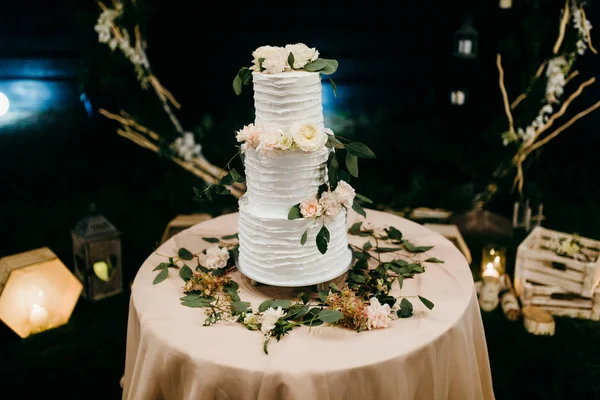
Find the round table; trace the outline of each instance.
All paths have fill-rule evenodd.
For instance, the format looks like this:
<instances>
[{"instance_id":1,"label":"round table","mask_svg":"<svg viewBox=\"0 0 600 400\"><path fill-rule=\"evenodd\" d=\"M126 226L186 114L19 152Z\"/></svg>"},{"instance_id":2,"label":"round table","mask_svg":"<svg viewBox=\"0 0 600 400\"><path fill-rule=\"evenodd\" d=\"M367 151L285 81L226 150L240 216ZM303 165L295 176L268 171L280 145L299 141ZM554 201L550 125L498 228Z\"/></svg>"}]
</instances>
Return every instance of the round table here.
<instances>
[{"instance_id":1,"label":"round table","mask_svg":"<svg viewBox=\"0 0 600 400\"><path fill-rule=\"evenodd\" d=\"M413 301L414 315L410 318L394 320L390 328L366 331L359 333L342 328L325 326L296 328L278 342L271 339L268 355L263 352L261 332L247 330L243 325L219 323L212 326L203 326L205 316L203 308L191 308L180 305L183 283L175 269L170 269L168 279L154 286L155 267L183 246L194 253L212 245L201 237L219 237L237 232L238 213L227 214L198 224L172 237L144 262L137 274L131 289L123 393L124 400L282 399L332 400L373 399L494 399L486 341L472 275L464 256L449 240L423 226L390 213L367 209L366 219L352 211L348 216L348 226L361 219L375 227L395 226L415 245L435 246L422 257L436 257L446 263L427 263L425 272L403 282L402 296L424 296L436 304L431 311L418 301ZM232 277L240 286L240 299L251 302L254 309L264 300L278 296L288 289L253 285L236 271ZM363 237L349 235L349 242L360 245L367 240Z\"/></svg>"}]
</instances>

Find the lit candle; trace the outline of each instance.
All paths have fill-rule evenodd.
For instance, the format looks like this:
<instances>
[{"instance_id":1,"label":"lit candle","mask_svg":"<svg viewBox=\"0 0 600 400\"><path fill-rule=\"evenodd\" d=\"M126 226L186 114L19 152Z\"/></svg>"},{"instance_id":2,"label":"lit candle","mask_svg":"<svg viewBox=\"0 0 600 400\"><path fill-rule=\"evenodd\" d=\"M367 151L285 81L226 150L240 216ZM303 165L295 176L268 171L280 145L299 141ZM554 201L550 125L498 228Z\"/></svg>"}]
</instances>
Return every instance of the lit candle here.
<instances>
[{"instance_id":1,"label":"lit candle","mask_svg":"<svg viewBox=\"0 0 600 400\"><path fill-rule=\"evenodd\" d=\"M512 6L512 0L500 0L500 8L506 9L510 9Z\"/></svg>"},{"instance_id":2,"label":"lit candle","mask_svg":"<svg viewBox=\"0 0 600 400\"><path fill-rule=\"evenodd\" d=\"M497 278L501 277L499 273L491 262L488 262L486 266L484 272L483 270L482 276L489 276Z\"/></svg>"},{"instance_id":3,"label":"lit candle","mask_svg":"<svg viewBox=\"0 0 600 400\"><path fill-rule=\"evenodd\" d=\"M42 306L38 304L33 304L29 313L29 322L33 325L39 327L46 325L48 320L48 311Z\"/></svg>"}]
</instances>

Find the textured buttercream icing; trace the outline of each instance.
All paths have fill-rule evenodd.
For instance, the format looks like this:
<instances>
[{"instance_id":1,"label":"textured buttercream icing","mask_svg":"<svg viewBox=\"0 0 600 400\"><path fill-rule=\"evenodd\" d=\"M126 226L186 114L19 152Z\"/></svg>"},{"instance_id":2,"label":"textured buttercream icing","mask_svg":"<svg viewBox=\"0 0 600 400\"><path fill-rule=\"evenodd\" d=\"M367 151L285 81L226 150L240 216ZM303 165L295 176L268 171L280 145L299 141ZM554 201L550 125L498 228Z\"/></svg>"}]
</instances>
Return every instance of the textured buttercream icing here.
<instances>
[{"instance_id":1,"label":"textured buttercream icing","mask_svg":"<svg viewBox=\"0 0 600 400\"><path fill-rule=\"evenodd\" d=\"M316 236L322 226L322 221L310 218L290 220L286 217L292 207L306 199L317 196L319 186L327 182L327 159L331 149L324 147L310 153L299 149L287 150L276 150L262 153L251 147L246 148L244 159L247 191L239 202L239 269L247 277L261 283L278 286L307 286L332 280L344 273L350 266L352 254L348 247L346 215L345 209L325 225L331 234L327 252L321 255L316 245ZM276 74L253 73L254 99L256 115L255 124L274 127L288 130L296 122L311 123L324 130L323 120L320 73L295 71ZM307 240L303 246L300 239L307 230Z\"/></svg>"}]
</instances>

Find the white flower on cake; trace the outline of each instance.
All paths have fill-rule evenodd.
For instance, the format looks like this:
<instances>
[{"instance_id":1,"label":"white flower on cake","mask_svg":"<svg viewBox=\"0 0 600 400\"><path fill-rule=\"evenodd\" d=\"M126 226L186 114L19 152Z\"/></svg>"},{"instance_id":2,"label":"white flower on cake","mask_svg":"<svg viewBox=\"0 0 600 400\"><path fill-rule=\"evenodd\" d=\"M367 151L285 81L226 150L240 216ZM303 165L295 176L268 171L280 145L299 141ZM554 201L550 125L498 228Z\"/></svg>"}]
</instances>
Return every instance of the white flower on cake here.
<instances>
[{"instance_id":1,"label":"white flower on cake","mask_svg":"<svg viewBox=\"0 0 600 400\"><path fill-rule=\"evenodd\" d=\"M294 59L294 63L292 67L295 69L301 69L309 62L315 61L319 56L319 52L314 48L310 48L306 45L302 43L295 44L289 44L285 46L285 49L293 54Z\"/></svg>"},{"instance_id":2,"label":"white flower on cake","mask_svg":"<svg viewBox=\"0 0 600 400\"><path fill-rule=\"evenodd\" d=\"M342 205L347 208L351 208L355 197L355 189L346 182L344 181L339 181L337 186L333 193Z\"/></svg>"},{"instance_id":3,"label":"white flower on cake","mask_svg":"<svg viewBox=\"0 0 600 400\"><path fill-rule=\"evenodd\" d=\"M263 131L260 137L259 143L256 149L259 153L264 155L275 150L279 149L280 141L284 132L278 128L268 128Z\"/></svg>"},{"instance_id":4,"label":"white flower on cake","mask_svg":"<svg viewBox=\"0 0 600 400\"><path fill-rule=\"evenodd\" d=\"M289 134L285 133L282 133L278 143L277 148L281 150L290 150L294 145L294 141L293 137Z\"/></svg>"},{"instance_id":5,"label":"white flower on cake","mask_svg":"<svg viewBox=\"0 0 600 400\"><path fill-rule=\"evenodd\" d=\"M272 331L275 327L276 322L285 315L285 311L281 307L277 307L277 310L271 307L264 311L262 316L261 323L261 332L266 335Z\"/></svg>"},{"instance_id":6,"label":"white flower on cake","mask_svg":"<svg viewBox=\"0 0 600 400\"><path fill-rule=\"evenodd\" d=\"M222 248L218 246L214 246L206 250L206 257L203 264L206 268L215 269L222 268L226 266L229 259L229 250L225 247Z\"/></svg>"},{"instance_id":7,"label":"white flower on cake","mask_svg":"<svg viewBox=\"0 0 600 400\"><path fill-rule=\"evenodd\" d=\"M263 62L267 59L279 49L275 46L266 46L262 46L258 48L252 53L253 59L253 66L250 68L254 71L260 72L260 60L262 59Z\"/></svg>"},{"instance_id":8,"label":"white flower on cake","mask_svg":"<svg viewBox=\"0 0 600 400\"><path fill-rule=\"evenodd\" d=\"M256 125L252 123L245 126L241 129L237 131L236 139L240 142L244 142L246 146L256 147L260 142L260 137L263 131L262 125Z\"/></svg>"},{"instance_id":9,"label":"white flower on cake","mask_svg":"<svg viewBox=\"0 0 600 400\"><path fill-rule=\"evenodd\" d=\"M313 199L308 199L303 201L300 205L300 212L304 218L315 218L321 215L322 208L319 202L316 198L311 198Z\"/></svg>"},{"instance_id":10,"label":"white flower on cake","mask_svg":"<svg viewBox=\"0 0 600 400\"><path fill-rule=\"evenodd\" d=\"M337 197L334 193L326 191L322 193L319 203L322 208L322 213L321 217L324 224L328 223L334 219L342 210L342 205Z\"/></svg>"},{"instance_id":11,"label":"white flower on cake","mask_svg":"<svg viewBox=\"0 0 600 400\"><path fill-rule=\"evenodd\" d=\"M381 305L377 298L374 297L370 299L370 304L367 308L367 312L368 318L367 323L367 327L369 330L382 328L386 328L391 326L392 321L389 316L391 312L391 307L387 304Z\"/></svg>"},{"instance_id":12,"label":"white flower on cake","mask_svg":"<svg viewBox=\"0 0 600 400\"><path fill-rule=\"evenodd\" d=\"M305 151L314 151L319 149L325 145L328 139L327 135L324 131L312 123L306 122L296 122L290 127L290 132L293 137L296 144L299 148Z\"/></svg>"},{"instance_id":13,"label":"white flower on cake","mask_svg":"<svg viewBox=\"0 0 600 400\"><path fill-rule=\"evenodd\" d=\"M287 70L290 70L290 65L289 67L288 60L289 52L285 48L277 47L271 53L262 63L263 73L270 74L274 74L281 73Z\"/></svg>"}]
</instances>

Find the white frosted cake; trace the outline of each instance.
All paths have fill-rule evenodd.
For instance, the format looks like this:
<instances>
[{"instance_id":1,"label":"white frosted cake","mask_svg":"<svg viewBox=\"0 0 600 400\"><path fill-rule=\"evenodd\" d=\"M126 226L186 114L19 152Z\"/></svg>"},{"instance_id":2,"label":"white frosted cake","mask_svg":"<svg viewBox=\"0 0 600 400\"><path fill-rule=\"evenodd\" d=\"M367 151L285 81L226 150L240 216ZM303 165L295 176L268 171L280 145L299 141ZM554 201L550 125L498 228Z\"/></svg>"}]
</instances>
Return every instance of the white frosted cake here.
<instances>
[{"instance_id":1,"label":"white frosted cake","mask_svg":"<svg viewBox=\"0 0 600 400\"><path fill-rule=\"evenodd\" d=\"M334 134L325 128L323 118L321 73L293 69L283 66L283 72L269 73L258 65L251 74L254 93L255 121L238 131L237 136L244 158L247 191L239 200L239 248L238 269L247 277L257 282L277 286L306 286L326 282L342 275L350 266L352 253L348 246L346 215L354 197L354 190L345 182L336 185L337 191L328 185L327 163L330 152L335 150L327 144Z\"/></svg>"}]
</instances>

